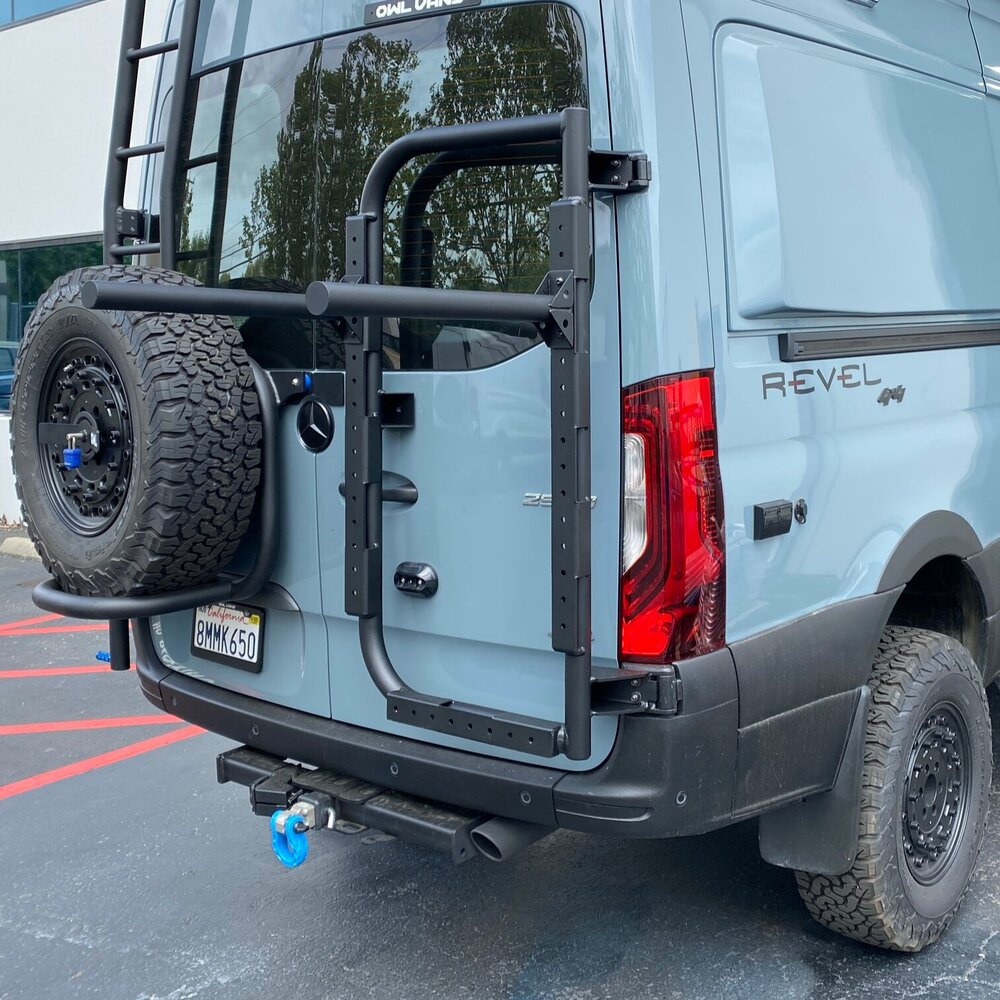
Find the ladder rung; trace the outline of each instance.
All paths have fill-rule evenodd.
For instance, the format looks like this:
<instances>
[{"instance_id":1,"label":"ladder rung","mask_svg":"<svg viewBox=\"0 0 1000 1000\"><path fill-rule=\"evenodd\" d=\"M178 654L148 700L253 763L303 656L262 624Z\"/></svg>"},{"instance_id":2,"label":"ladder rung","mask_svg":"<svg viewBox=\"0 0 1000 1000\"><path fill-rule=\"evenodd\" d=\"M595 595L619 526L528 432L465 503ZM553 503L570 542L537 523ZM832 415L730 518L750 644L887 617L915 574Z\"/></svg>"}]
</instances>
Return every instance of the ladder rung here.
<instances>
[{"instance_id":1,"label":"ladder rung","mask_svg":"<svg viewBox=\"0 0 1000 1000\"><path fill-rule=\"evenodd\" d=\"M212 152L191 159L184 162L183 166L185 170L189 170L198 167L218 162L219 156L217 152Z\"/></svg>"},{"instance_id":2,"label":"ladder rung","mask_svg":"<svg viewBox=\"0 0 1000 1000\"><path fill-rule=\"evenodd\" d=\"M127 147L117 147L115 155L120 160L125 160L141 156L150 155L163 152L165 148L165 143L159 142Z\"/></svg>"},{"instance_id":3,"label":"ladder rung","mask_svg":"<svg viewBox=\"0 0 1000 1000\"><path fill-rule=\"evenodd\" d=\"M108 252L113 258L122 258L134 255L148 255L160 253L161 246L160 243L138 243L129 245L113 245Z\"/></svg>"},{"instance_id":4,"label":"ladder rung","mask_svg":"<svg viewBox=\"0 0 1000 1000\"><path fill-rule=\"evenodd\" d=\"M208 259L211 254L209 249L197 249L196 250L178 251L175 256L177 261L191 261L204 259Z\"/></svg>"},{"instance_id":5,"label":"ladder rung","mask_svg":"<svg viewBox=\"0 0 1000 1000\"><path fill-rule=\"evenodd\" d=\"M179 42L178 39L172 39L138 48L129 48L126 53L126 58L131 62L137 62L145 58L160 55L169 52L177 50Z\"/></svg>"}]
</instances>

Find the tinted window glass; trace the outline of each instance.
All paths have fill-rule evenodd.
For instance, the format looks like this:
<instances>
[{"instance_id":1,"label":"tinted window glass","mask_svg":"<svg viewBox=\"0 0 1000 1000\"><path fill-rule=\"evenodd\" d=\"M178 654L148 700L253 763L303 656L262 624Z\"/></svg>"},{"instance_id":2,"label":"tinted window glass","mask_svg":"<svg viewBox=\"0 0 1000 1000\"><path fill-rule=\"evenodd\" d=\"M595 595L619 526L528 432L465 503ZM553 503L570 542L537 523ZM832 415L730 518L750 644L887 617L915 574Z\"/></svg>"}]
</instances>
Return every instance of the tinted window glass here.
<instances>
[{"instance_id":1,"label":"tinted window glass","mask_svg":"<svg viewBox=\"0 0 1000 1000\"><path fill-rule=\"evenodd\" d=\"M196 69L243 55L287 45L321 35L325 3L321 0L221 0L203 0L199 17L204 41L197 44L194 59Z\"/></svg>"},{"instance_id":2,"label":"tinted window glass","mask_svg":"<svg viewBox=\"0 0 1000 1000\"><path fill-rule=\"evenodd\" d=\"M185 179L181 233L186 269L208 281L252 287L301 289L317 277L339 279L345 272L345 221L358 207L365 176L379 153L399 136L424 127L546 113L586 103L582 32L574 14L559 4L538 4L477 10L389 25L254 57L201 78L191 130L190 168ZM412 162L398 177L390 194L385 227L385 281L505 291L534 291L548 270L548 206L559 194L560 176L555 149L534 148L491 160L449 160L446 169L431 168L428 160ZM404 320L388 322L387 365L411 368L459 369L484 367L521 352L539 341L534 326L514 323L415 323ZM263 363L298 365L309 351L318 367L338 367L342 361L341 341L331 326L251 320L243 329L248 345Z\"/></svg>"},{"instance_id":3,"label":"tinted window glass","mask_svg":"<svg viewBox=\"0 0 1000 1000\"><path fill-rule=\"evenodd\" d=\"M98 241L48 246L33 246L0 251L0 342L15 342L20 339L24 325L38 300L56 278L75 268L100 264L102 259L102 247Z\"/></svg>"},{"instance_id":4,"label":"tinted window glass","mask_svg":"<svg viewBox=\"0 0 1000 1000\"><path fill-rule=\"evenodd\" d=\"M10 380L17 348L25 324L38 300L54 280L66 272L79 267L99 264L102 259L102 246L98 241L50 246L16 247L0 250L0 412L9 406Z\"/></svg>"}]
</instances>

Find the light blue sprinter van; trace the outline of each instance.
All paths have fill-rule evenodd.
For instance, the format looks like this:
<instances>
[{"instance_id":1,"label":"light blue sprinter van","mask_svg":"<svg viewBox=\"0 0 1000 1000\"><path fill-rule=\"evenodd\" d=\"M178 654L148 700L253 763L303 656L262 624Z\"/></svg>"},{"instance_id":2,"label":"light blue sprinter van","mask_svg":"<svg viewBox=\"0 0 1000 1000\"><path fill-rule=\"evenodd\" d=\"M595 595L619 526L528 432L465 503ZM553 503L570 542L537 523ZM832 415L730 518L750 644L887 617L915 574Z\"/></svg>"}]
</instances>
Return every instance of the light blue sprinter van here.
<instances>
[{"instance_id":1,"label":"light blue sprinter van","mask_svg":"<svg viewBox=\"0 0 1000 1000\"><path fill-rule=\"evenodd\" d=\"M245 784L285 864L301 863L313 831L373 828L469 859L503 860L555 829L648 839L694 834L758 816L762 857L794 871L808 909L825 927L881 947L915 952L944 932L969 888L984 835L992 766L987 688L1000 668L1000 0L187 0L174 6L163 43L142 46L143 2L127 0L106 198L105 265L64 275L39 302L19 351L14 393L13 445L26 523L52 577L34 595L41 608L109 621L113 668L129 667L129 621L143 693L158 707L240 743L217 759L219 780ZM132 136L137 73L146 56L160 61L150 135ZM142 174L141 204L123 205L128 167Z\"/></svg>"}]
</instances>

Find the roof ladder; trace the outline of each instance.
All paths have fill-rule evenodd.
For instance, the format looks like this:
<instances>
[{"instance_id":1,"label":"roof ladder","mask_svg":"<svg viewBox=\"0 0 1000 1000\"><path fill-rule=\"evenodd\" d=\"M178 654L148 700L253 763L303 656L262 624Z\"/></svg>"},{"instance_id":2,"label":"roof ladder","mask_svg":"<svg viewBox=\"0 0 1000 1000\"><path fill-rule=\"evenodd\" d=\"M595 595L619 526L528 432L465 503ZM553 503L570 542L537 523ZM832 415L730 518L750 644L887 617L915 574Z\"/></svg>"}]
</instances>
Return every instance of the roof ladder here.
<instances>
[{"instance_id":1,"label":"roof ladder","mask_svg":"<svg viewBox=\"0 0 1000 1000\"><path fill-rule=\"evenodd\" d=\"M147 239L149 227L143 211L123 207L130 161L164 153L161 173L160 218L174 220L175 191L181 130L183 123L187 89L190 81L200 0L186 0L178 38L141 46L146 7L145 0L126 0L125 4L104 202L104 263L113 265L128 257L160 254L162 266L173 267L176 261L176 236L173 224L163 225L159 243ZM139 67L142 60L161 56L176 51L177 58L166 141L131 145Z\"/></svg>"}]
</instances>

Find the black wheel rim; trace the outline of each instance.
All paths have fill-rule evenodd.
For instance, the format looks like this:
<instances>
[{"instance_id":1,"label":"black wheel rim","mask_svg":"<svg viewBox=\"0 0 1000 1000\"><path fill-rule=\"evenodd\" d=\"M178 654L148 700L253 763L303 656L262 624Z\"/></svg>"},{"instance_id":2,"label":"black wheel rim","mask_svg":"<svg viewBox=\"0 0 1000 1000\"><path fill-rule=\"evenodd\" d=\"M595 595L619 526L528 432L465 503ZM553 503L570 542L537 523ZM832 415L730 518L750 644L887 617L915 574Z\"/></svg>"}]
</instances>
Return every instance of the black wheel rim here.
<instances>
[{"instance_id":1,"label":"black wheel rim","mask_svg":"<svg viewBox=\"0 0 1000 1000\"><path fill-rule=\"evenodd\" d=\"M38 427L39 468L51 494L57 514L77 534L95 536L107 530L121 512L132 470L133 438L128 401L119 371L106 351L90 339L76 338L65 345L49 366L39 404ZM64 461L64 449L74 444L81 450L79 467L69 468Z\"/></svg>"},{"instance_id":2,"label":"black wheel rim","mask_svg":"<svg viewBox=\"0 0 1000 1000\"><path fill-rule=\"evenodd\" d=\"M953 704L939 704L929 711L916 733L909 756L903 802L902 836L907 865L913 878L922 885L933 885L944 875L964 838L970 795L972 758L968 730L959 710Z\"/></svg>"}]
</instances>

